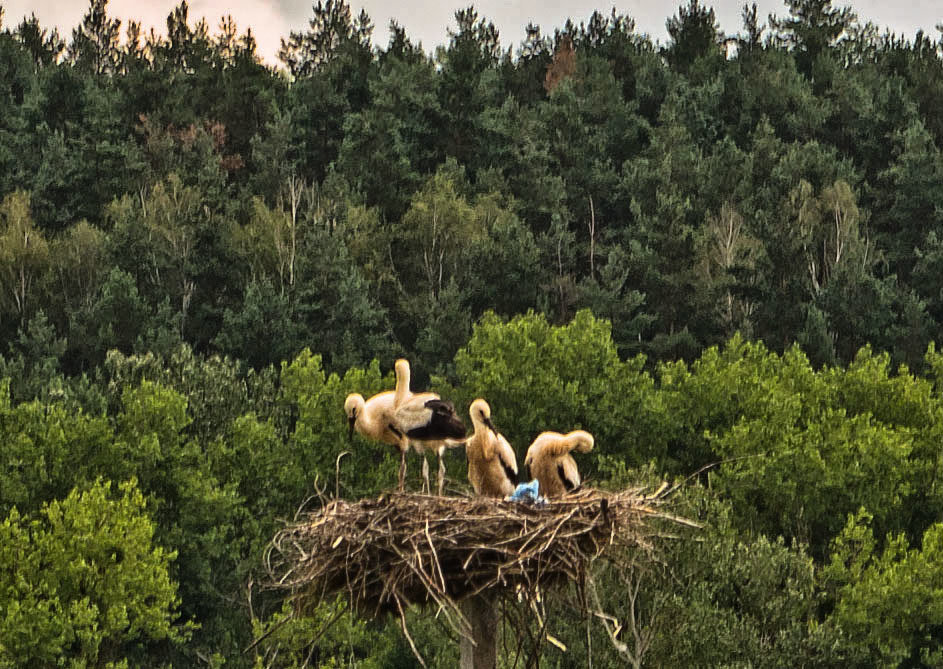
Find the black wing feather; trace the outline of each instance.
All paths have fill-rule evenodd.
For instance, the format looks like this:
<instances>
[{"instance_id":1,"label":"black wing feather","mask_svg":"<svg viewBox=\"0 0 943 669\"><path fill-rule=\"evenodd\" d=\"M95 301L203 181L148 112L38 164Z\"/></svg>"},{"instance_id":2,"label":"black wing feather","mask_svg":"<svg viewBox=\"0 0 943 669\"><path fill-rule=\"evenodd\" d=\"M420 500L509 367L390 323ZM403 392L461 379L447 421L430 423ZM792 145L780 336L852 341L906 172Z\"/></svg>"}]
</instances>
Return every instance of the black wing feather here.
<instances>
[{"instance_id":1,"label":"black wing feather","mask_svg":"<svg viewBox=\"0 0 943 669\"><path fill-rule=\"evenodd\" d=\"M567 478L565 472L564 468L561 463L557 468L558 474L567 492L572 492L577 488L577 484Z\"/></svg>"},{"instance_id":2,"label":"black wing feather","mask_svg":"<svg viewBox=\"0 0 943 669\"><path fill-rule=\"evenodd\" d=\"M463 423L456 414L452 402L433 399L426 402L424 406L431 411L431 417L427 424L408 431L407 436L417 440L464 439L466 435L466 430Z\"/></svg>"},{"instance_id":3,"label":"black wing feather","mask_svg":"<svg viewBox=\"0 0 943 669\"><path fill-rule=\"evenodd\" d=\"M499 457L501 464L508 479L516 486L518 485L519 481L519 477L518 473L507 464L503 459Z\"/></svg>"}]
</instances>

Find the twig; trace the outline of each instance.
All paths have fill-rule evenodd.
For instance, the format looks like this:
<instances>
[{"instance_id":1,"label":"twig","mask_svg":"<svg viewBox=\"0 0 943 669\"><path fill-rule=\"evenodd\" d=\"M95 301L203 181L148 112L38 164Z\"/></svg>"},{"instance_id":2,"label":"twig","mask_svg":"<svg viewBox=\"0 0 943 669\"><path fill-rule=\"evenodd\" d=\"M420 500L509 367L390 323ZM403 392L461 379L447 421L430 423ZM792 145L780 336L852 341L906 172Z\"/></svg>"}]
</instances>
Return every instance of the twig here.
<instances>
[{"instance_id":1,"label":"twig","mask_svg":"<svg viewBox=\"0 0 943 669\"><path fill-rule=\"evenodd\" d=\"M407 640L414 655L417 659L422 667L426 667L424 660L418 651L412 638L408 631L404 612L401 604L398 598L396 598L396 603L400 618L402 630Z\"/></svg>"},{"instance_id":2,"label":"twig","mask_svg":"<svg viewBox=\"0 0 943 669\"><path fill-rule=\"evenodd\" d=\"M667 522L677 527L698 527L689 520L669 514L662 508L669 493L664 486L646 497L642 488L606 494L587 488L539 507L480 497L444 497L406 493L386 493L377 498L351 502L338 498L328 501L321 496L322 506L276 534L264 557L270 580L266 586L286 592L294 601L296 611L305 611L335 593L345 592L350 606L371 615L402 611L409 603L432 602L441 610L448 625L460 635L467 633L468 625L457 602L466 597L490 591L514 593L517 586L524 597L537 597L542 587L581 580L591 562L606 553L617 561L619 553L611 548L629 548L654 558L654 544L666 532L652 521Z\"/></svg>"},{"instance_id":3,"label":"twig","mask_svg":"<svg viewBox=\"0 0 943 669\"><path fill-rule=\"evenodd\" d=\"M350 451L343 451L337 456L335 466L336 473L335 484L335 499L340 498L339 491L339 474L340 460L346 455L350 455Z\"/></svg>"}]
</instances>

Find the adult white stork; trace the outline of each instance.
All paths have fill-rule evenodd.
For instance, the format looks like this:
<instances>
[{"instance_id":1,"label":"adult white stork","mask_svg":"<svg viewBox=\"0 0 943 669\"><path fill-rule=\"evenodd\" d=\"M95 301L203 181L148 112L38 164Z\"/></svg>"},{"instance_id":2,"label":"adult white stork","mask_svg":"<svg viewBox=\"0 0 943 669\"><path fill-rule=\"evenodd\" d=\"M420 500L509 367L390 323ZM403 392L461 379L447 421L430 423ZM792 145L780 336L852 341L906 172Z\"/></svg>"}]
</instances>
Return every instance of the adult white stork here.
<instances>
[{"instance_id":1,"label":"adult white stork","mask_svg":"<svg viewBox=\"0 0 943 669\"><path fill-rule=\"evenodd\" d=\"M594 438L590 433L583 430L576 430L565 434L549 431L542 432L531 444L525 457L525 466L538 481L541 493L549 498L561 496L578 488L581 482L580 475L575 461L570 453L574 450L583 453L589 452L594 447Z\"/></svg>"},{"instance_id":2,"label":"adult white stork","mask_svg":"<svg viewBox=\"0 0 943 669\"><path fill-rule=\"evenodd\" d=\"M413 393L410 389L410 367L407 360L400 359L395 362L396 385L394 401L394 413L390 428L400 434L402 459L400 481L405 479L405 453L410 443L423 458L423 470L424 490L429 491L428 463L425 454L431 450L437 453L439 462L438 481L438 494L443 494L445 467L442 457L446 448L463 444L466 431L451 402L443 400L435 393Z\"/></svg>"},{"instance_id":3,"label":"adult white stork","mask_svg":"<svg viewBox=\"0 0 943 669\"><path fill-rule=\"evenodd\" d=\"M471 403L469 411L475 433L466 441L466 453L468 461L468 478L476 494L484 496L503 498L513 493L518 483L518 469L514 451L505 437L498 432L491 420L491 409L485 400L478 398Z\"/></svg>"}]
</instances>

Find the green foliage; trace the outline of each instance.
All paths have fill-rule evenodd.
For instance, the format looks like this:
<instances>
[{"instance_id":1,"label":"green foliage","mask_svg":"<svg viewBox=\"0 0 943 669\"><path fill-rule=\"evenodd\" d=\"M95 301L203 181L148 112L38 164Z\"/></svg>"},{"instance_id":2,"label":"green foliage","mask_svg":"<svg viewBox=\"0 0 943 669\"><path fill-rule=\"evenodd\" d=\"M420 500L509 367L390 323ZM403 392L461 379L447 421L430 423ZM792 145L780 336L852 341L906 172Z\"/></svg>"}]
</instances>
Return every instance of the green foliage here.
<instances>
[{"instance_id":1,"label":"green foliage","mask_svg":"<svg viewBox=\"0 0 943 669\"><path fill-rule=\"evenodd\" d=\"M723 464L712 477L712 483L740 508L739 522L756 532L809 542L813 555L822 556L829 540L841 527L847 514L862 506L873 510L881 528L898 527L907 515L908 498L916 492L911 486L915 472L931 464L914 457L914 432L903 417L914 413L926 391L907 377L889 379L886 364L872 364L865 352L859 365L844 372L815 373L797 348L781 356L734 339L723 353L711 349L689 371L680 364L662 369L662 387L675 397L669 400L677 434L673 439L702 450L703 464L716 457ZM901 386L901 391L893 395L882 386ZM925 398L923 410L917 415L929 421Z\"/></svg>"},{"instance_id":2,"label":"green foliage","mask_svg":"<svg viewBox=\"0 0 943 669\"><path fill-rule=\"evenodd\" d=\"M840 636L814 629L818 600L816 571L812 560L801 547L785 545L783 541L739 532L732 522L735 506L723 503L702 489L693 489L680 504L688 515L705 519L705 526L696 532L697 540L690 536L666 546L665 567L637 564L632 571L619 575L624 582L641 586L639 596L642 604L633 625L647 622L650 615L653 623L647 632L655 632L649 653L656 666L725 665L752 664L765 667L824 666L837 659L830 647ZM612 597L623 617L628 600L618 596Z\"/></svg>"},{"instance_id":3,"label":"green foliage","mask_svg":"<svg viewBox=\"0 0 943 669\"><path fill-rule=\"evenodd\" d=\"M943 318L936 282L935 177L938 170L940 68L934 42L922 32L912 41L888 35L825 1L797 0L767 28L748 7L734 53L712 9L692 0L668 18L669 43L657 46L624 15L594 12L587 23L568 23L552 38L535 25L517 51L502 47L495 25L472 7L457 11L448 44L429 58L394 21L388 50L370 49L373 22L343 2L319 3L306 27L286 38L281 55L291 74L283 77L259 61L253 37L224 20L215 36L206 22L192 23L185 2L170 13L166 39L130 24L127 44L116 41L118 25L99 0L90 3L61 63L65 42L32 18L1 34L0 196L30 192L35 227L49 238L46 262L18 254L21 283L9 282L0 344L7 343L40 307L67 341L66 373L91 372L111 346L173 348L178 338L204 353L217 345L258 365L293 356L301 342L321 341L326 363L336 371L397 350L437 357L433 365L445 369L456 342L435 342L449 327L416 325L435 314L455 316L459 333L489 308L509 317L534 307L565 323L584 306L611 320L621 353L693 360L702 348L741 332L781 351L799 340L817 362L847 362L868 342L915 366ZM330 321L336 298L364 318L350 330ZM262 349L266 320L285 334L268 357ZM453 278L458 288L441 307L419 293L444 291ZM725 261L712 251L730 229ZM124 305L131 314L124 328L111 313ZM334 265L321 282L322 246ZM111 273L116 268L133 277L135 288ZM343 237L326 243L313 229ZM277 287L277 297L266 294L264 278ZM345 272L351 259L362 273Z\"/></svg>"},{"instance_id":4,"label":"green foliage","mask_svg":"<svg viewBox=\"0 0 943 669\"><path fill-rule=\"evenodd\" d=\"M286 497L301 502L318 489L327 492L338 489L346 496L357 497L388 488L395 482L399 458L398 450L390 446L366 441L355 435L353 444L348 442L347 422L342 408L347 395L354 392L362 394L365 398L395 386L391 374L381 376L379 364L375 359L367 368L350 368L342 377L335 373L328 375L322 367L321 357L305 349L291 364L283 363L281 382L285 399L297 405L298 417L290 442L295 464L292 469L297 475L282 485L292 493ZM344 451L350 454L338 460ZM416 474L419 468L413 468L411 473ZM339 466L340 478L335 478Z\"/></svg>"},{"instance_id":5,"label":"green foliage","mask_svg":"<svg viewBox=\"0 0 943 669\"><path fill-rule=\"evenodd\" d=\"M22 325L35 309L32 304L39 278L49 264L49 246L41 231L35 226L30 211L30 197L28 193L17 191L5 196L0 207L0 274L3 278L4 288L0 294L0 304L6 314L10 315Z\"/></svg>"},{"instance_id":6,"label":"green foliage","mask_svg":"<svg viewBox=\"0 0 943 669\"><path fill-rule=\"evenodd\" d=\"M391 336L392 326L390 312L372 292L370 282L353 264L352 258L338 236L322 229L310 234L300 254L298 284L296 288L294 305L303 329L304 342L296 342L292 354L300 350L299 343L313 342L331 369L339 373L348 368L367 364L374 356L388 362L394 354L396 340Z\"/></svg>"},{"instance_id":7,"label":"green foliage","mask_svg":"<svg viewBox=\"0 0 943 669\"><path fill-rule=\"evenodd\" d=\"M412 666L415 661L396 624L366 624L345 613L317 644L310 640L338 610L332 602L282 629L280 603L264 592L247 602L247 583L262 578L261 553L277 526L313 494L367 495L392 486L395 450L347 437L341 406L347 392L370 394L393 387L386 370L399 354L415 362L417 388L431 384L461 407L480 394L521 454L539 430L585 428L597 435L597 450L579 460L583 472L622 487L642 477L699 475L726 503L691 507L707 525L700 542L670 553L672 570L606 574L604 588L621 620L629 620L626 593L640 582L648 589L638 611L666 611L644 659L653 665L928 666L940 664L933 560L941 521L942 364L933 344L943 323L943 235L940 230L943 63L933 30L899 38L825 0L788 0L787 15L764 22L756 7L744 8L741 34L718 24L712 8L692 0L667 19L668 41L660 46L617 11L552 28L531 25L519 47L503 45L494 24L471 6L457 11L445 45L429 56L394 20L387 49L371 48L372 20L341 1L317 2L308 25L283 41L283 73L261 61L252 32L191 19L187 2L171 10L164 35L113 19L103 0L92 0L67 40L32 17L0 29L0 499L8 547L37 569L37 536L51 537L41 550L82 552L42 515L68 493L135 478L165 559L152 570L179 582L179 600L160 609L177 636L124 638L77 599L57 601L39 576L14 584L38 614L21 623L15 647L35 649L34 665L267 664L277 650L288 664ZM455 638L419 609L407 614L415 641L429 662L454 667ZM571 649L541 648L542 665L584 665L585 624L561 603L559 635ZM628 661L597 624L589 632L597 664ZM253 634L271 630L273 643L243 655ZM49 619L71 615L72 641ZM530 627L505 624L511 644ZM200 629L175 628L177 611ZM22 573L3 559L0 578Z\"/></svg>"},{"instance_id":8,"label":"green foliage","mask_svg":"<svg viewBox=\"0 0 943 669\"><path fill-rule=\"evenodd\" d=\"M104 362L102 356L105 351L117 350L127 355L134 351L139 339L143 337L149 322L155 319L139 292L133 276L117 268L113 268L105 278L90 303L73 312L72 330L84 335L75 345L74 355L81 361L81 367L94 367Z\"/></svg>"},{"instance_id":9,"label":"green foliage","mask_svg":"<svg viewBox=\"0 0 943 669\"><path fill-rule=\"evenodd\" d=\"M11 392L14 402L27 401L41 397L46 400L62 394L62 381L60 365L65 349L65 340L58 337L55 329L41 309L28 323L25 329L21 328L18 333L18 338L10 343L10 349L6 358L0 355L0 378L10 378L12 383Z\"/></svg>"},{"instance_id":10,"label":"green foliage","mask_svg":"<svg viewBox=\"0 0 943 669\"><path fill-rule=\"evenodd\" d=\"M943 613L939 604L943 579L942 553L943 525L937 524L930 527L923 536L920 548L910 548L906 539L900 535L888 535L883 550L877 550L869 513L863 511L849 516L846 526L835 538L829 562L824 571L826 583L837 601L829 619L847 633L849 645L856 645L867 650L869 666L936 666L943 658L943 650L935 632L940 626Z\"/></svg>"},{"instance_id":11,"label":"green foliage","mask_svg":"<svg viewBox=\"0 0 943 669\"><path fill-rule=\"evenodd\" d=\"M764 533L809 541L817 553L838 530L845 514L861 505L879 512L881 527L898 526L904 497L909 493L911 438L908 433L877 424L868 416L848 417L844 410L826 409L805 425L794 397L774 392L770 401L782 404L784 408L765 411L755 420L742 420L726 435L715 442L716 448L726 458L745 458L729 464L717 478L717 487L739 504L753 506L752 511L744 514L745 523Z\"/></svg>"},{"instance_id":12,"label":"green foliage","mask_svg":"<svg viewBox=\"0 0 943 669\"><path fill-rule=\"evenodd\" d=\"M677 15L669 18L665 24L671 41L664 51L667 60L672 69L685 74L691 74L694 69L708 68L711 64L715 67L721 55L720 48L723 36L719 29L713 8L701 6L697 0L690 0L687 6L680 6Z\"/></svg>"},{"instance_id":13,"label":"green foliage","mask_svg":"<svg viewBox=\"0 0 943 669\"><path fill-rule=\"evenodd\" d=\"M254 637L266 639L255 651L255 668L267 667L277 660L278 666L294 668L314 666L330 669L353 666L371 669L389 666L400 666L395 655L403 653L397 636L398 630L391 626L386 629L366 622L351 614L342 600L338 598L322 604L302 617L292 617L288 604L266 621L254 620Z\"/></svg>"},{"instance_id":14,"label":"green foliage","mask_svg":"<svg viewBox=\"0 0 943 669\"><path fill-rule=\"evenodd\" d=\"M462 175L461 170L455 162L444 164L416 195L402 220L402 251L404 270L411 285L422 286L435 297L442 291L449 278L457 273L462 256L462 250L475 243L486 234L483 224L474 213L466 198L460 192Z\"/></svg>"},{"instance_id":15,"label":"green foliage","mask_svg":"<svg viewBox=\"0 0 943 669\"><path fill-rule=\"evenodd\" d=\"M10 395L10 380L0 381L0 435L5 446L0 453L0 460L3 464L0 491L0 512L7 513L15 506L23 513L35 513L44 504L59 498L64 491L79 483L88 483L106 472L105 467L113 467L111 442L113 434L106 419L67 409L64 403L49 400L12 403Z\"/></svg>"},{"instance_id":16,"label":"green foliage","mask_svg":"<svg viewBox=\"0 0 943 669\"><path fill-rule=\"evenodd\" d=\"M805 75L811 77L813 68L819 58L830 56L829 49L855 22L857 18L851 7L832 7L832 0L787 0L786 4L789 9L789 17L771 19L774 28L779 31L784 44L795 50L797 66Z\"/></svg>"},{"instance_id":17,"label":"green foliage","mask_svg":"<svg viewBox=\"0 0 943 669\"><path fill-rule=\"evenodd\" d=\"M514 204L506 201L496 192L479 195L474 204L473 214L489 233L466 248L466 261L459 275L459 284L474 289L461 291L471 305L471 313L481 313L489 309L506 316L522 313L536 306L540 285L547 279L541 267L540 250L531 229L512 208ZM506 290L507 285L515 286L515 290Z\"/></svg>"},{"instance_id":18,"label":"green foliage","mask_svg":"<svg viewBox=\"0 0 943 669\"><path fill-rule=\"evenodd\" d=\"M190 626L178 623L179 600L168 570L177 553L154 545L155 525L146 513L144 499L133 480L119 486L120 498L111 494L111 484L98 482L85 491L74 489L64 500L47 503L39 513L22 516L13 508L0 526L0 556L4 565L0 573L0 667L30 666L107 667L153 666L160 655L151 653L166 644L183 645L189 637Z\"/></svg>"},{"instance_id":19,"label":"green foliage","mask_svg":"<svg viewBox=\"0 0 943 669\"><path fill-rule=\"evenodd\" d=\"M613 343L609 323L595 318L583 309L567 326L553 327L542 316L532 313L505 322L493 314L487 314L474 328L471 339L455 356L455 371L461 385L463 407L476 397L486 398L492 408L495 423L515 446L521 461L529 443L543 430L566 432L580 428L593 432L599 453L616 455L638 465L660 455L658 442L649 442L650 428L657 420L657 414L650 410L652 379L641 370L644 362L641 357L625 362L620 360Z\"/></svg>"},{"instance_id":20,"label":"green foliage","mask_svg":"<svg viewBox=\"0 0 943 669\"><path fill-rule=\"evenodd\" d=\"M293 356L301 346L301 326L293 321L291 303L286 296L277 292L274 286L267 280L251 282L247 287L243 305L240 311L228 309L224 312L222 329L214 340L214 344L222 353L244 361L255 369Z\"/></svg>"}]
</instances>

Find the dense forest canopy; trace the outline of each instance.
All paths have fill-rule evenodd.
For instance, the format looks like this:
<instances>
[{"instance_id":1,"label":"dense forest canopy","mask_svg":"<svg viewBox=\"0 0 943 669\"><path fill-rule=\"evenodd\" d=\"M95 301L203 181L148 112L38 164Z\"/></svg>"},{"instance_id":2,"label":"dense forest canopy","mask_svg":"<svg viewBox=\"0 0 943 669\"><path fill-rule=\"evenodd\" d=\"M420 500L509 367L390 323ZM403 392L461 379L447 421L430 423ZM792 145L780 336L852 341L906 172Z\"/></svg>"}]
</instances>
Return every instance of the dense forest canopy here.
<instances>
[{"instance_id":1,"label":"dense forest canopy","mask_svg":"<svg viewBox=\"0 0 943 669\"><path fill-rule=\"evenodd\" d=\"M81 24L65 36L27 16L17 23L0 14L0 666L412 666L398 625L360 620L335 603L284 626L281 604L259 588L262 549L282 520L334 472L339 452L353 451L336 486L346 497L376 494L395 480L394 454L346 438L342 398L392 387L390 368L397 355L413 360L417 385L433 385L461 406L485 396L519 456L540 429L589 429L598 447L582 461L590 481L602 487L685 476L718 461L680 496L682 510L706 523L699 541L670 543L662 566L598 572L601 605L634 634L621 646L562 606L549 622L570 651L544 645L532 652L562 667L623 662L636 666L938 666L941 660L943 360L933 344L943 336L943 30L898 36L827 0L786 0L782 14L765 17L745 5L738 33L724 33L710 6L691 0L667 18L664 45L636 32L631 15L601 11L556 27L529 26L523 43L509 46L472 5L458 10L444 46L426 54L394 20L385 46L370 17L340 0L314 3L308 24L284 37L275 68L261 62L252 34L225 18L214 31L181 1L160 34L108 15L107 0L91 0ZM419 609L408 614L420 652L442 667L455 665L455 639ZM465 480L461 454L448 462L452 480Z\"/></svg>"},{"instance_id":2,"label":"dense forest canopy","mask_svg":"<svg viewBox=\"0 0 943 669\"><path fill-rule=\"evenodd\" d=\"M394 21L385 48L369 16L335 0L314 4L308 25L284 38L278 68L262 64L251 33L225 18L215 33L182 2L167 18L166 36L109 17L105 0L96 0L69 37L26 17L0 34L0 268L5 283L0 304L0 351L6 353L42 317L63 342L62 370L70 374L93 371L112 347L127 353L170 349L184 341L201 353L227 354L255 368L281 361L312 345L333 371L409 353L442 371L485 310L509 316L532 309L562 325L583 307L611 320L621 354L685 360L739 332L781 351L797 341L816 364L847 363L866 342L916 369L943 322L940 246L941 41L926 34L895 36L824 0L790 0L783 15L764 19L745 6L741 31L724 35L710 8L692 1L667 19L668 41L662 46L635 32L632 18L612 11L544 32L532 24L520 46L503 45L494 26L470 7L457 11L446 45L425 54Z\"/></svg>"}]
</instances>

